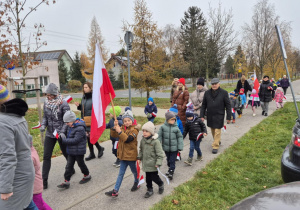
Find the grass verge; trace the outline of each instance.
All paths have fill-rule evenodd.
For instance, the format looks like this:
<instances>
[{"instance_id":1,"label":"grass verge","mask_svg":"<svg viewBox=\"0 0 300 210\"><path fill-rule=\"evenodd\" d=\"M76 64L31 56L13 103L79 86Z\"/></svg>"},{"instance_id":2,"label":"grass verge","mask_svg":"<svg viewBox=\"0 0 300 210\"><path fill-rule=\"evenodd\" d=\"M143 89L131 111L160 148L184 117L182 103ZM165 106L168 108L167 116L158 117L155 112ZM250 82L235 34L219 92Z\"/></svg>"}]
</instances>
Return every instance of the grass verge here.
<instances>
[{"instance_id":1,"label":"grass verge","mask_svg":"<svg viewBox=\"0 0 300 210\"><path fill-rule=\"evenodd\" d=\"M41 142L41 135L39 129L31 129L33 127L37 125L39 120L38 117L38 113L37 109L29 109L25 117L28 123L29 129L30 127L30 133L33 137L33 145L36 149L39 155L41 162L43 159L43 146ZM100 142L104 142L105 141L110 140L110 130L106 129L101 136L98 141ZM53 153L52 157L54 157L58 156L62 154L60 148L58 144L56 144ZM136 116L135 115L135 119L136 119L138 123L142 125L148 121L146 117ZM163 118L156 117L154 121L155 126L156 125L164 123L165 119ZM110 121L109 115L108 113L106 116L106 122ZM76 112L77 117L80 117L80 112Z\"/></svg>"},{"instance_id":2,"label":"grass verge","mask_svg":"<svg viewBox=\"0 0 300 210\"><path fill-rule=\"evenodd\" d=\"M193 178L175 189L171 195L167 196L160 202L155 205L152 209L227 209L239 201L262 190L276 186L283 183L281 176L280 167L282 153L285 147L290 141L292 129L295 123L297 116L293 103L287 103L284 108L277 111L253 128L222 154L210 163L202 170L197 172ZM171 200L179 201L176 206Z\"/></svg>"}]
</instances>

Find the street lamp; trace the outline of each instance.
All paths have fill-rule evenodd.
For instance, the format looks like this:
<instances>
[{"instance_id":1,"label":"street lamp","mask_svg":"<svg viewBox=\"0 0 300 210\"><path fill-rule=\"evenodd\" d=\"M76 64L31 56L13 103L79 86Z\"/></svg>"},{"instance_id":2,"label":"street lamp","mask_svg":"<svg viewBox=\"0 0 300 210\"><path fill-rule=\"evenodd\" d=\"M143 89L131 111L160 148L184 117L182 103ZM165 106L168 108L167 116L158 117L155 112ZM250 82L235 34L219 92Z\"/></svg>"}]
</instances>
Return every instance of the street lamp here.
<instances>
[{"instance_id":1,"label":"street lamp","mask_svg":"<svg viewBox=\"0 0 300 210\"><path fill-rule=\"evenodd\" d=\"M132 48L133 36L132 32L128 31L126 31L126 33L124 37L125 42L127 46L127 57L128 73L128 80L129 96L129 105L130 109L132 109L131 104L131 89L130 72L130 65L129 52Z\"/></svg>"}]
</instances>

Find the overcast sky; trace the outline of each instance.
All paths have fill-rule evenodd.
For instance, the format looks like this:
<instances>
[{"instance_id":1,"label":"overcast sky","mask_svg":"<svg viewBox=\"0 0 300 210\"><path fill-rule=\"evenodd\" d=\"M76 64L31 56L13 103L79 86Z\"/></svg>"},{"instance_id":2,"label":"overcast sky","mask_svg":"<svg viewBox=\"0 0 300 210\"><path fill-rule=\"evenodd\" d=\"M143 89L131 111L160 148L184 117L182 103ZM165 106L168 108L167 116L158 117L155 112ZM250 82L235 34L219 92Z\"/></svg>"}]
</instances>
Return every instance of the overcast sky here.
<instances>
[{"instance_id":1,"label":"overcast sky","mask_svg":"<svg viewBox=\"0 0 300 210\"><path fill-rule=\"evenodd\" d=\"M44 23L46 31L42 37L42 39L47 41L48 45L41 48L40 51L66 49L73 58L76 51L80 52L87 52L87 43L91 20L95 16L101 29L102 34L105 39L105 45L109 50L110 53L115 53L122 47L119 43L120 37L125 37L121 29L123 19L131 23L133 22L134 13L133 9L135 0L57 0L57 3L49 6L43 5L35 12L28 16L24 33L24 37L28 37L29 33L34 31L33 27L34 23ZM191 6L199 6L207 18L208 14L209 2L213 7L217 7L220 1L224 9L233 11L234 29L242 34L241 27L246 23L251 23L251 19L253 12L253 7L257 2L257 0L200 0L147 0L147 5L153 16L153 21L157 22L158 26L162 28L167 24L173 24L180 27L180 19L183 18L184 12ZM269 0L269 2L275 5L276 14L280 16L280 20L291 22L292 34L291 38L293 46L300 48L300 0ZM37 0L30 0L30 2L37 2ZM28 39L23 42L28 44Z\"/></svg>"}]
</instances>

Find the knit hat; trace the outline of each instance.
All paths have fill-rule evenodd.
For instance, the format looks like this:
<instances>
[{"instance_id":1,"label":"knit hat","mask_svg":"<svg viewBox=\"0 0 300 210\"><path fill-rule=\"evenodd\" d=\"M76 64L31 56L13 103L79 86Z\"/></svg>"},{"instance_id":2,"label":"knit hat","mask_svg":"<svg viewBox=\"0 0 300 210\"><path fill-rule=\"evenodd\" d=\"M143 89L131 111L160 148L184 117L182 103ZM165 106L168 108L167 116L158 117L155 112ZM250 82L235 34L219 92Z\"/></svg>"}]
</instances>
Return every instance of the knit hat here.
<instances>
[{"instance_id":1,"label":"knit hat","mask_svg":"<svg viewBox=\"0 0 300 210\"><path fill-rule=\"evenodd\" d=\"M266 75L262 78L265 79L263 78L268 78L269 80L269 76Z\"/></svg>"},{"instance_id":2,"label":"knit hat","mask_svg":"<svg viewBox=\"0 0 300 210\"><path fill-rule=\"evenodd\" d=\"M167 123L170 119L175 118L176 118L175 114L172 112L167 112L166 111L165 116Z\"/></svg>"},{"instance_id":3,"label":"knit hat","mask_svg":"<svg viewBox=\"0 0 300 210\"><path fill-rule=\"evenodd\" d=\"M194 115L194 107L192 103L190 102L185 106L187 106L186 113L186 117L193 117Z\"/></svg>"},{"instance_id":4,"label":"knit hat","mask_svg":"<svg viewBox=\"0 0 300 210\"><path fill-rule=\"evenodd\" d=\"M46 89L45 93L48 94L54 95L58 95L58 88L54 83L50 83Z\"/></svg>"},{"instance_id":5,"label":"knit hat","mask_svg":"<svg viewBox=\"0 0 300 210\"><path fill-rule=\"evenodd\" d=\"M235 96L235 92L233 91L232 91L229 93L230 97L234 97Z\"/></svg>"},{"instance_id":6,"label":"knit hat","mask_svg":"<svg viewBox=\"0 0 300 210\"><path fill-rule=\"evenodd\" d=\"M133 123L134 121L134 119L133 114L131 110L128 110L123 114L122 119L123 120L126 118L128 118L132 120Z\"/></svg>"},{"instance_id":7,"label":"knit hat","mask_svg":"<svg viewBox=\"0 0 300 210\"><path fill-rule=\"evenodd\" d=\"M149 97L148 100L148 104L150 100L152 102L154 103L154 101L152 97Z\"/></svg>"},{"instance_id":8,"label":"knit hat","mask_svg":"<svg viewBox=\"0 0 300 210\"><path fill-rule=\"evenodd\" d=\"M252 94L256 94L256 89L252 89Z\"/></svg>"},{"instance_id":9,"label":"knit hat","mask_svg":"<svg viewBox=\"0 0 300 210\"><path fill-rule=\"evenodd\" d=\"M69 110L69 111L66 112L63 117L63 120L65 123L72 122L76 121L77 117L76 117L75 113Z\"/></svg>"},{"instance_id":10,"label":"knit hat","mask_svg":"<svg viewBox=\"0 0 300 210\"><path fill-rule=\"evenodd\" d=\"M131 112L131 108L130 107L126 107L125 109L125 113L127 110L130 110Z\"/></svg>"},{"instance_id":11,"label":"knit hat","mask_svg":"<svg viewBox=\"0 0 300 210\"><path fill-rule=\"evenodd\" d=\"M241 88L239 92L239 94L242 94L240 95L244 94L244 88Z\"/></svg>"},{"instance_id":12,"label":"knit hat","mask_svg":"<svg viewBox=\"0 0 300 210\"><path fill-rule=\"evenodd\" d=\"M199 78L197 82L197 85L201 85L204 86L204 79L203 78Z\"/></svg>"},{"instance_id":13,"label":"knit hat","mask_svg":"<svg viewBox=\"0 0 300 210\"><path fill-rule=\"evenodd\" d=\"M178 115L178 111L177 104L174 104L169 110L169 111L175 113L173 114Z\"/></svg>"},{"instance_id":14,"label":"knit hat","mask_svg":"<svg viewBox=\"0 0 300 210\"><path fill-rule=\"evenodd\" d=\"M4 86L0 85L0 104L1 104L9 100L9 94L7 88Z\"/></svg>"},{"instance_id":15,"label":"knit hat","mask_svg":"<svg viewBox=\"0 0 300 210\"><path fill-rule=\"evenodd\" d=\"M185 79L183 78L181 78L177 81L183 84L184 86L185 84Z\"/></svg>"},{"instance_id":16,"label":"knit hat","mask_svg":"<svg viewBox=\"0 0 300 210\"><path fill-rule=\"evenodd\" d=\"M116 106L114 107L116 116L119 116L121 113L121 108L118 106ZM114 115L112 106L109 110L109 112L113 115Z\"/></svg>"},{"instance_id":17,"label":"knit hat","mask_svg":"<svg viewBox=\"0 0 300 210\"><path fill-rule=\"evenodd\" d=\"M142 126L142 130L145 130L151 133L151 135L154 135L155 133L155 128L154 124L150 121L149 121Z\"/></svg>"}]
</instances>

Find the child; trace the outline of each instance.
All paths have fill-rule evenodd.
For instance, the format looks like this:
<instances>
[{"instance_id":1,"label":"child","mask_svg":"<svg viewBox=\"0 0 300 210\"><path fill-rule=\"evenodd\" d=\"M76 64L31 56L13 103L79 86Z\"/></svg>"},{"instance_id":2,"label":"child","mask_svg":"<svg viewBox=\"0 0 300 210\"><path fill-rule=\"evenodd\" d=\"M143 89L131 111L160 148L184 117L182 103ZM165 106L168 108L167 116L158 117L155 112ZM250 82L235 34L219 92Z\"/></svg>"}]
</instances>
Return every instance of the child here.
<instances>
[{"instance_id":1,"label":"child","mask_svg":"<svg viewBox=\"0 0 300 210\"><path fill-rule=\"evenodd\" d=\"M161 126L158 133L159 137L159 141L160 141L167 157L167 164L169 168L167 174L171 181L173 179L173 175L175 170L175 163L177 156L177 152L183 150L183 137L177 125L175 115L171 112L167 112L165 115L166 119L165 123Z\"/></svg>"},{"instance_id":2,"label":"child","mask_svg":"<svg viewBox=\"0 0 300 210\"><path fill-rule=\"evenodd\" d=\"M283 108L283 99L285 98L283 90L281 87L278 87L275 93L275 97L274 98L276 102L276 106L278 110L280 105L281 108Z\"/></svg>"},{"instance_id":3,"label":"child","mask_svg":"<svg viewBox=\"0 0 300 210\"><path fill-rule=\"evenodd\" d=\"M245 106L247 104L245 92L244 94L244 88L241 88L239 94L242 100L242 105Z\"/></svg>"},{"instance_id":4,"label":"child","mask_svg":"<svg viewBox=\"0 0 300 210\"><path fill-rule=\"evenodd\" d=\"M33 191L33 200L39 210L52 210L52 208L48 206L48 204L44 201L42 197L43 187L43 183L42 176L40 168L40 160L37 152L35 149L32 144L32 136L31 139L31 156L32 160L35 170L34 188Z\"/></svg>"},{"instance_id":5,"label":"child","mask_svg":"<svg viewBox=\"0 0 300 210\"><path fill-rule=\"evenodd\" d=\"M230 100L232 112L232 124L236 123L235 122L236 117L235 112L236 112L235 108L237 103L238 103L237 97L235 96L235 92L233 91L229 93L230 97Z\"/></svg>"},{"instance_id":6,"label":"child","mask_svg":"<svg viewBox=\"0 0 300 210\"><path fill-rule=\"evenodd\" d=\"M115 121L115 128L111 133L112 137L119 137L119 144L117 152L117 156L120 160L120 168L119 173L114 189L105 193L105 195L112 197L117 197L119 189L121 185L124 175L128 166L129 166L133 174L134 178L134 184L130 191L135 191L139 189L138 185L139 181L137 174L136 162L138 153L137 148L137 137L139 130L140 125L134 126L133 124L134 120L132 112L129 110L127 110L122 117L123 123L122 127L119 126L118 121Z\"/></svg>"},{"instance_id":7,"label":"child","mask_svg":"<svg viewBox=\"0 0 300 210\"><path fill-rule=\"evenodd\" d=\"M192 161L195 149L197 152L197 157L196 161L201 161L202 159L202 153L200 149L200 143L202 140L203 136L207 136L207 132L206 127L202 120L195 115L194 112L193 105L192 105L188 107L186 111L186 115L187 119L183 136L183 140L185 138L187 134L189 134L190 144L189 158L183 163L185 163L190 166L192 165Z\"/></svg>"},{"instance_id":8,"label":"child","mask_svg":"<svg viewBox=\"0 0 300 210\"><path fill-rule=\"evenodd\" d=\"M145 107L144 112L147 116L148 120L149 121L153 122L157 114L157 108L152 97L149 97L148 99L148 103Z\"/></svg>"},{"instance_id":9,"label":"child","mask_svg":"<svg viewBox=\"0 0 300 210\"><path fill-rule=\"evenodd\" d=\"M111 120L106 125L106 129L110 129L110 138L112 142L112 153L117 157L117 147L119 139L118 137L112 137L112 130L114 127L114 122L115 122L113 110L111 107L110 110L109 109ZM118 106L116 106L114 107L116 116L117 116L117 120L119 124L119 126L122 126L123 124L121 112L121 108ZM117 158L115 163L114 161L113 165L117 168L120 167L120 160Z\"/></svg>"},{"instance_id":10,"label":"child","mask_svg":"<svg viewBox=\"0 0 300 210\"><path fill-rule=\"evenodd\" d=\"M253 89L248 102L248 106L250 103L251 107L252 105L253 117L256 116L255 111L256 108L260 106L260 102L259 95L257 94L255 89Z\"/></svg>"},{"instance_id":11,"label":"child","mask_svg":"<svg viewBox=\"0 0 300 210\"><path fill-rule=\"evenodd\" d=\"M245 98L242 96L245 94L240 94L244 91L240 92L242 91L238 92L236 89L235 94L236 99L237 97L237 102L238 102L235 107L236 112L237 111L239 119L240 118L241 118L244 105L243 102L243 97L245 101Z\"/></svg>"},{"instance_id":12,"label":"child","mask_svg":"<svg viewBox=\"0 0 300 210\"><path fill-rule=\"evenodd\" d=\"M183 134L184 130L183 132L183 126L182 122L179 117L178 114L177 104L175 104L168 110L173 113L176 117L177 124L182 134Z\"/></svg>"},{"instance_id":13,"label":"child","mask_svg":"<svg viewBox=\"0 0 300 210\"><path fill-rule=\"evenodd\" d=\"M86 132L86 127L84 121L83 121L76 117L75 113L71 111L67 111L63 116L63 120L68 126L66 133L59 133L62 140L62 143L67 145L67 155L68 153L67 163L64 176L65 181L61 184L56 187L67 189L70 187L70 179L72 175L75 162L76 161L84 176L79 183L84 184L91 180L91 176L87 167L84 161L84 156L86 152L86 145L87 141Z\"/></svg>"},{"instance_id":14,"label":"child","mask_svg":"<svg viewBox=\"0 0 300 210\"><path fill-rule=\"evenodd\" d=\"M140 149L139 154L137 158L139 160L139 164L141 160L142 161L143 171L145 171L146 175L147 191L144 197L148 198L153 195L153 190L152 181L156 183L159 187L159 194L162 194L164 191L164 184L162 180L160 178L158 174L157 168L159 168L162 164L163 159L164 157L164 153L161 145L158 139L158 134L155 133L155 127L153 123L152 122L148 122L143 125L142 129L143 133L143 137L140 143Z\"/></svg>"},{"instance_id":15,"label":"child","mask_svg":"<svg viewBox=\"0 0 300 210\"><path fill-rule=\"evenodd\" d=\"M132 112L131 108L129 107L125 107L125 111L126 113L128 109L129 110ZM138 125L136 119L134 119L134 121L132 125Z\"/></svg>"}]
</instances>

